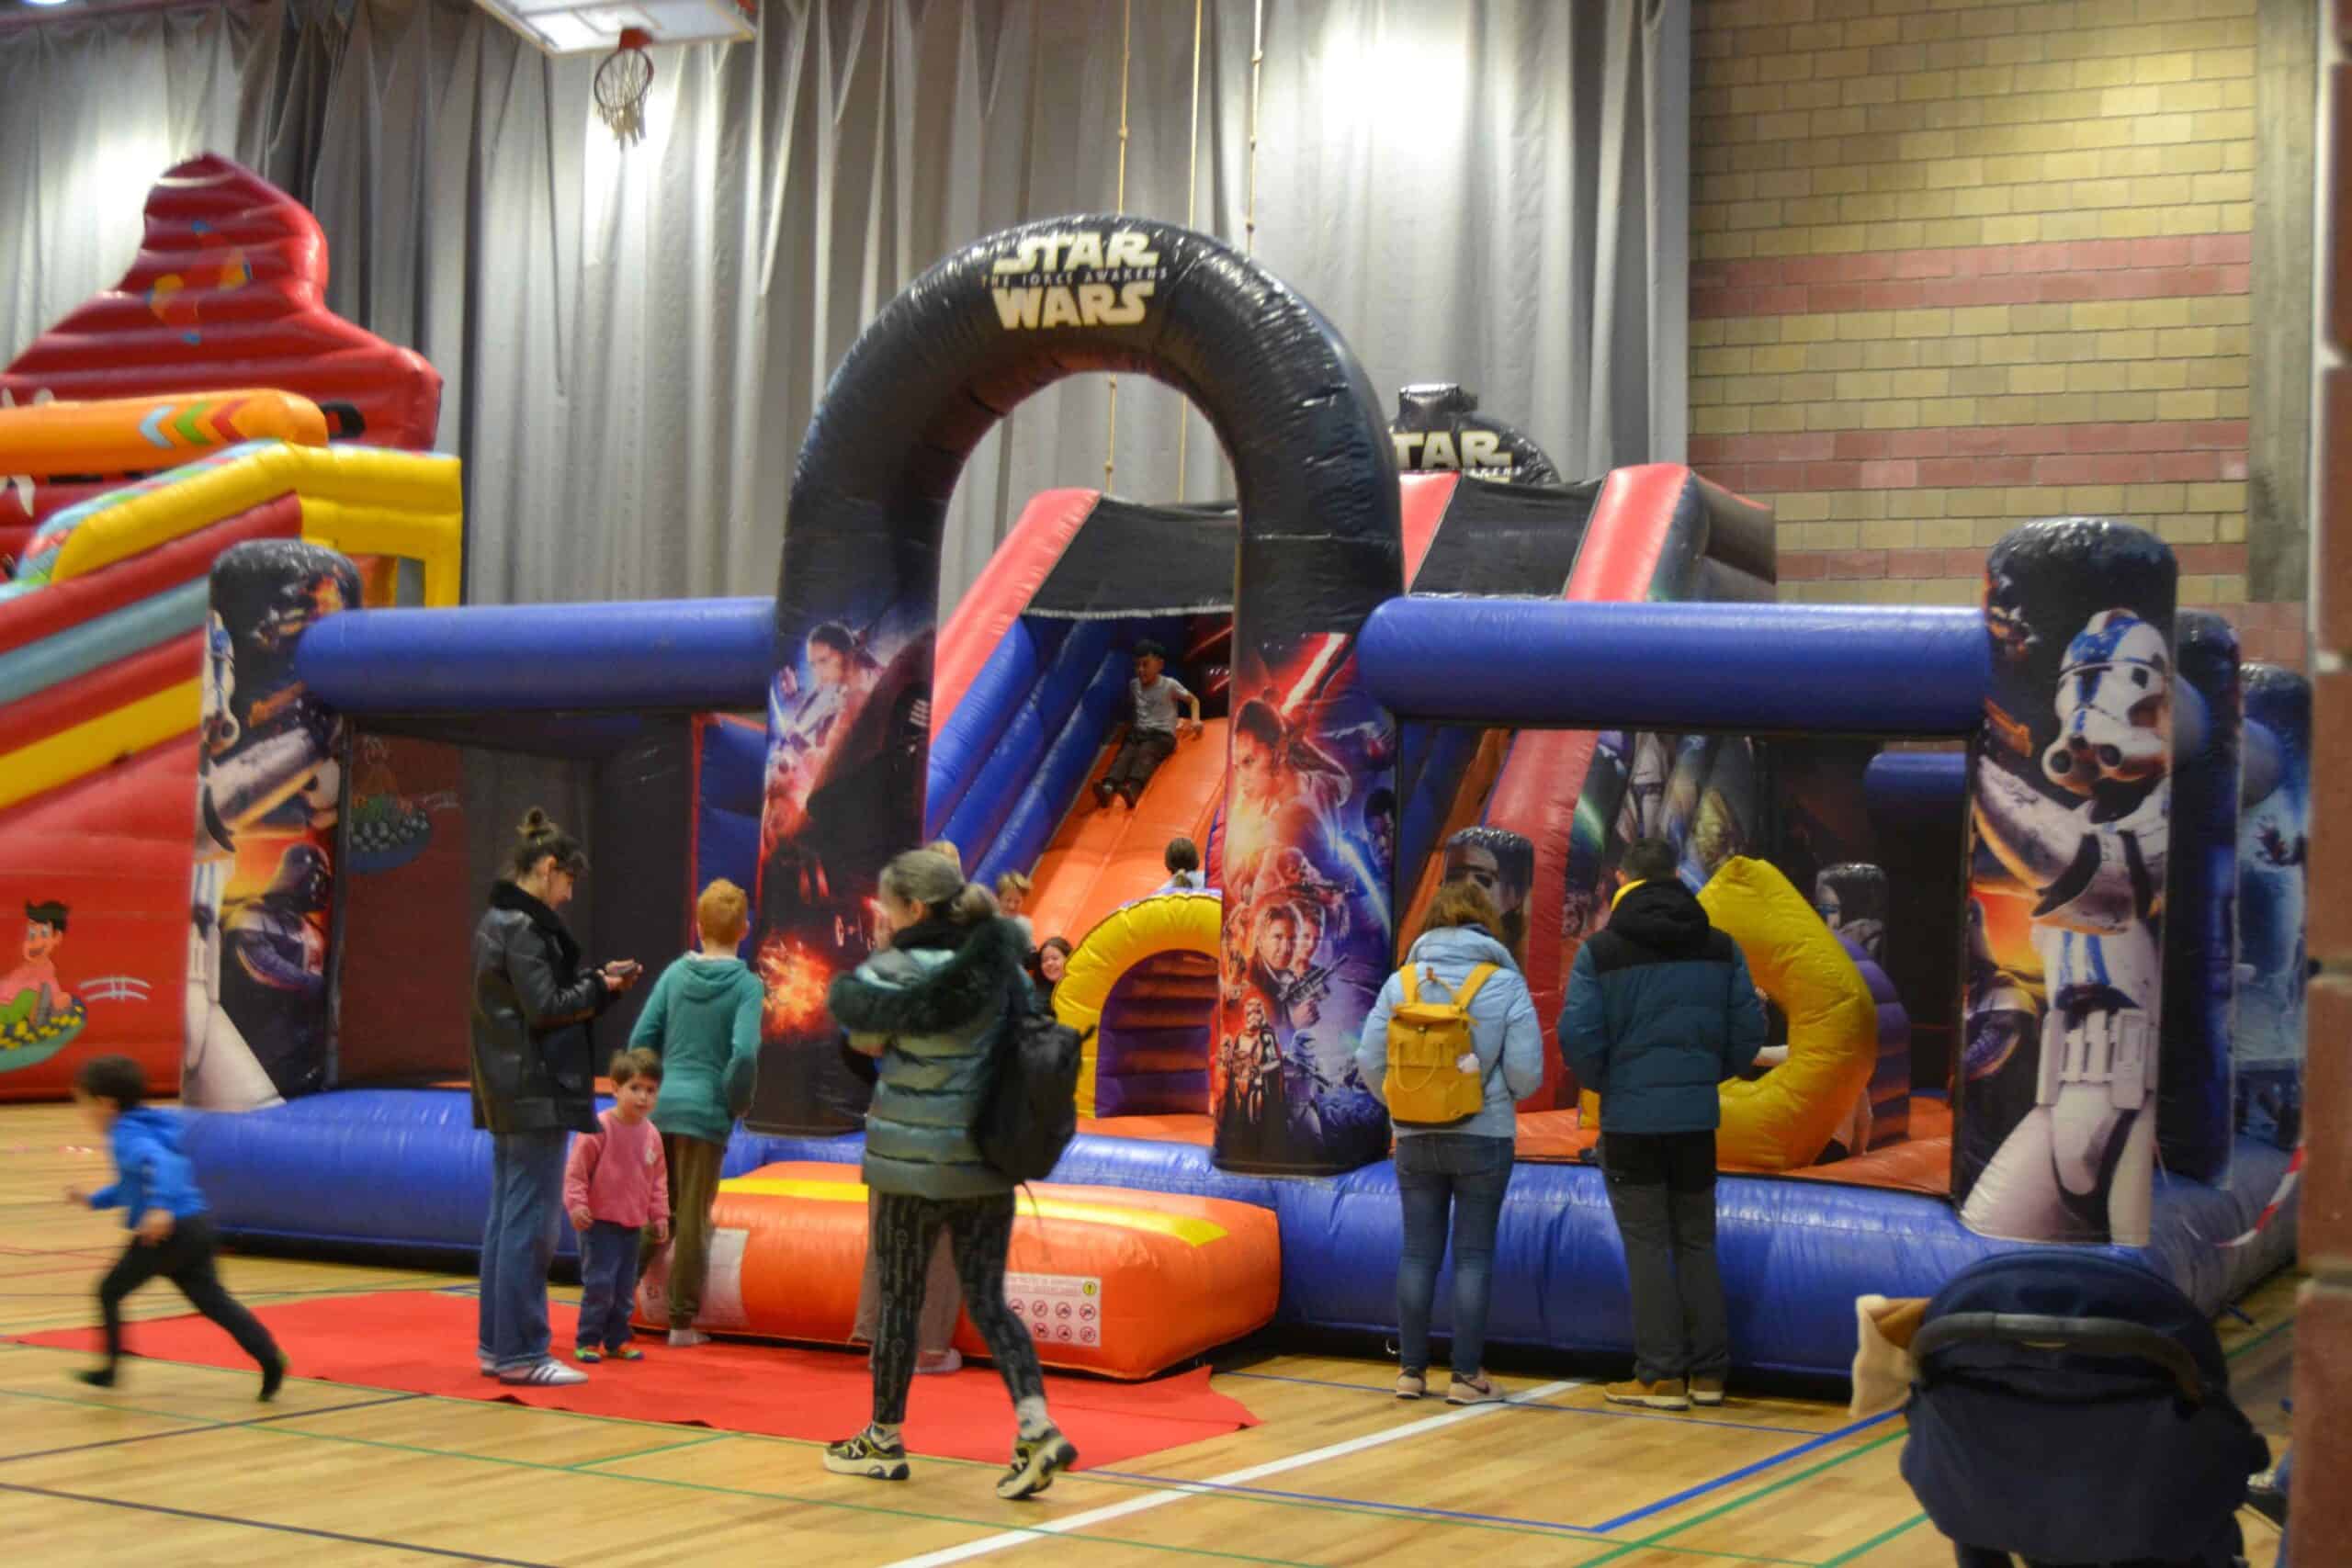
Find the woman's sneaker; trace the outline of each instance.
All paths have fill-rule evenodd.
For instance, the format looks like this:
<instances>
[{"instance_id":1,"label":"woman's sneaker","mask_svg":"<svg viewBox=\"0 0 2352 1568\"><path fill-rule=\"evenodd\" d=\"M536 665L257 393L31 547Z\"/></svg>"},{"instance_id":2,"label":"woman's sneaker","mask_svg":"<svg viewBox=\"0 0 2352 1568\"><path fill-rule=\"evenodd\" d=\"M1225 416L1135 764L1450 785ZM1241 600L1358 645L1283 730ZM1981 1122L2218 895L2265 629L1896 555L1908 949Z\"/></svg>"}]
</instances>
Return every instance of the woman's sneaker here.
<instances>
[{"instance_id":1,"label":"woman's sneaker","mask_svg":"<svg viewBox=\"0 0 2352 1568\"><path fill-rule=\"evenodd\" d=\"M586 1373L548 1358L517 1371L501 1373L498 1381L506 1385L551 1387L583 1383L588 1381Z\"/></svg>"},{"instance_id":2,"label":"woman's sneaker","mask_svg":"<svg viewBox=\"0 0 2352 1568\"><path fill-rule=\"evenodd\" d=\"M1395 1390L1397 1399L1419 1400L1426 1393L1426 1378L1423 1373L1406 1371L1400 1371L1396 1382Z\"/></svg>"},{"instance_id":3,"label":"woman's sneaker","mask_svg":"<svg viewBox=\"0 0 2352 1568\"><path fill-rule=\"evenodd\" d=\"M1505 1395L1482 1372L1466 1378L1459 1374L1453 1375L1448 1394L1448 1404L1455 1405L1469 1405L1502 1402Z\"/></svg>"},{"instance_id":4,"label":"woman's sneaker","mask_svg":"<svg viewBox=\"0 0 2352 1568\"><path fill-rule=\"evenodd\" d=\"M1056 1472L1073 1464L1079 1455L1074 1446L1057 1428L1049 1428L1037 1438L1017 1439L1010 1467L995 1486L998 1497L1016 1501L1041 1494L1050 1486Z\"/></svg>"},{"instance_id":5,"label":"woman's sneaker","mask_svg":"<svg viewBox=\"0 0 2352 1568\"><path fill-rule=\"evenodd\" d=\"M909 1478L910 1469L903 1441L884 1442L869 1428L827 1446L824 1461L826 1470L833 1473L885 1481L903 1481Z\"/></svg>"}]
</instances>

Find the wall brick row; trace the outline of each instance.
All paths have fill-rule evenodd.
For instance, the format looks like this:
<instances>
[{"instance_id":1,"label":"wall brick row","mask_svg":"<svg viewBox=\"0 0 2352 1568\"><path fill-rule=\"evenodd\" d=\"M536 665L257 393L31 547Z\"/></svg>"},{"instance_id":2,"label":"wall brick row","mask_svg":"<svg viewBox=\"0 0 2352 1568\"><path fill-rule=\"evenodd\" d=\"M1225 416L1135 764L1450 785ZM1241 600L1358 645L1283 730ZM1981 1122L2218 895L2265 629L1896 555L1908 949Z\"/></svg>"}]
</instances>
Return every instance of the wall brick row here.
<instances>
[{"instance_id":1,"label":"wall brick row","mask_svg":"<svg viewBox=\"0 0 2352 1568\"><path fill-rule=\"evenodd\" d=\"M1990 457L1894 457L1872 460L1698 465L1709 479L1736 492L1750 496L1792 491L1892 490L2006 487L2041 490L2078 487L2188 486L2185 506L2193 511L2244 511L2247 454L2240 450Z\"/></svg>"}]
</instances>

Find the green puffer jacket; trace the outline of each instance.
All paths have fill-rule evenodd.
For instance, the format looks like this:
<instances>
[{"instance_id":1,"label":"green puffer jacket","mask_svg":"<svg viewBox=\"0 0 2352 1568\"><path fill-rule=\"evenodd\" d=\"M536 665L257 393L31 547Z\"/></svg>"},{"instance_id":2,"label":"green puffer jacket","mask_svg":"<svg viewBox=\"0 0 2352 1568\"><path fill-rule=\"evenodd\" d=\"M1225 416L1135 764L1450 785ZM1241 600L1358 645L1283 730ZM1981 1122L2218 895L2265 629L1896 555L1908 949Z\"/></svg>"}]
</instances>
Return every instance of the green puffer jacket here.
<instances>
[{"instance_id":1,"label":"green puffer jacket","mask_svg":"<svg viewBox=\"0 0 2352 1568\"><path fill-rule=\"evenodd\" d=\"M858 1049L880 1051L877 1083L867 1115L864 1179L875 1191L941 1201L1009 1193L1014 1185L984 1161L973 1135L1008 1020L1032 1006L1022 938L1012 921L993 918L970 927L933 920L899 932L891 945L832 984L828 998L831 1014Z\"/></svg>"}]
</instances>

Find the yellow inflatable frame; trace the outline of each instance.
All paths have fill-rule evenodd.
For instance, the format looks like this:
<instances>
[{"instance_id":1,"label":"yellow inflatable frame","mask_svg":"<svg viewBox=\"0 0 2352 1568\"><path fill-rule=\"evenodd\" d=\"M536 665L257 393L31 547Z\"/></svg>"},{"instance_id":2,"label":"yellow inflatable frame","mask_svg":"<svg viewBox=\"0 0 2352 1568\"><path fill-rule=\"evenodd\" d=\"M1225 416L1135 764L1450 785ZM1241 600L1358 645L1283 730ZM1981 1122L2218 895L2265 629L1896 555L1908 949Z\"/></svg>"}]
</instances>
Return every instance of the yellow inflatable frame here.
<instances>
[{"instance_id":1,"label":"yellow inflatable frame","mask_svg":"<svg viewBox=\"0 0 2352 1568\"><path fill-rule=\"evenodd\" d=\"M1193 952L1216 956L1221 953L1222 900L1218 894L1204 892L1155 894L1114 910L1086 934L1070 953L1064 977L1054 993L1054 1009L1059 1021L1080 1032L1084 1041L1077 1094L1078 1114L1092 1118L1097 1110L1098 1034L1102 1013L1119 981L1136 964L1166 952Z\"/></svg>"}]
</instances>

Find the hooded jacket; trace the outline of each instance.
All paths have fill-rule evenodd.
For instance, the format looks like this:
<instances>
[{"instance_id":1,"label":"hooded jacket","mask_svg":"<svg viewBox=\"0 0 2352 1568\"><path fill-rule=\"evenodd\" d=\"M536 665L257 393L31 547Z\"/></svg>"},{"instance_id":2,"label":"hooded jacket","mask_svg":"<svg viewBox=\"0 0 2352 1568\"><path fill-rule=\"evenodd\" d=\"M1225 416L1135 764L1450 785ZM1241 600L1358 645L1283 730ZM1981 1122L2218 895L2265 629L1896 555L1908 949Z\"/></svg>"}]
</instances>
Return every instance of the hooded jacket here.
<instances>
[{"instance_id":1,"label":"hooded jacket","mask_svg":"<svg viewBox=\"0 0 2352 1568\"><path fill-rule=\"evenodd\" d=\"M1544 1037L1527 987L1506 947L1480 926L1465 926L1428 931L1411 945L1406 964L1433 970L1442 988L1422 987L1424 1000L1435 1000L1456 992L1478 964L1492 964L1498 969L1473 997L1468 1010L1474 1045L1484 1078L1485 1100L1482 1110L1468 1121L1443 1128L1396 1126L1399 1139L1441 1132L1514 1139L1516 1133L1515 1102L1542 1085ZM1355 1055L1360 1072L1375 1097L1385 1101L1388 1023L1403 995L1400 976L1391 974L1365 1021Z\"/></svg>"},{"instance_id":2,"label":"hooded jacket","mask_svg":"<svg viewBox=\"0 0 2352 1568\"><path fill-rule=\"evenodd\" d=\"M1600 1094L1603 1133L1657 1134L1710 1131L1720 1125L1718 1085L1749 1067L1767 1038L1768 1025L1741 951L1730 937L1713 929L1699 901L1677 881L1632 883L1620 896L1607 925L1584 943L1574 963L1558 1034L1566 1061L1584 1087Z\"/></svg>"},{"instance_id":3,"label":"hooded jacket","mask_svg":"<svg viewBox=\"0 0 2352 1568\"><path fill-rule=\"evenodd\" d=\"M182 1122L169 1111L142 1106L122 1112L112 1126L110 1141L118 1175L116 1182L89 1195L89 1205L93 1210L124 1209L126 1227L135 1227L142 1214L151 1210L165 1210L177 1221L207 1211L207 1203L194 1182L191 1166L180 1150Z\"/></svg>"},{"instance_id":4,"label":"hooded jacket","mask_svg":"<svg viewBox=\"0 0 2352 1568\"><path fill-rule=\"evenodd\" d=\"M1014 1184L985 1162L972 1134L994 1072L994 1055L1010 1020L1033 1007L1020 934L1011 921L994 917L964 927L935 919L910 928L830 988L828 1006L854 1048L880 1048L877 1079L869 1111L863 1168L865 1182L874 1192L955 1201L1010 1192Z\"/></svg>"},{"instance_id":5,"label":"hooded jacket","mask_svg":"<svg viewBox=\"0 0 2352 1568\"><path fill-rule=\"evenodd\" d=\"M594 1096L597 1072L590 1024L613 998L598 974L583 967L582 949L554 910L510 881L493 885L489 908L477 928L472 947L471 1067L474 1124L495 1134L551 1131L596 1132Z\"/></svg>"},{"instance_id":6,"label":"hooded jacket","mask_svg":"<svg viewBox=\"0 0 2352 1568\"><path fill-rule=\"evenodd\" d=\"M763 988L748 966L736 957L714 958L690 952L671 964L658 979L632 1032L629 1043L662 1055L664 1077L651 1120L659 1132L725 1145L736 1120L751 1107L758 1062Z\"/></svg>"}]
</instances>

